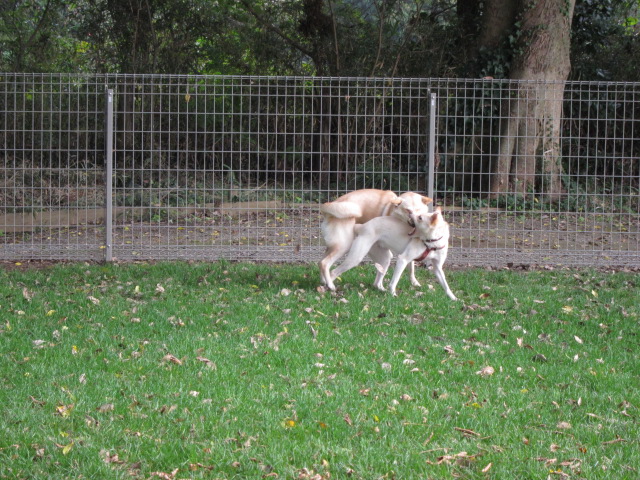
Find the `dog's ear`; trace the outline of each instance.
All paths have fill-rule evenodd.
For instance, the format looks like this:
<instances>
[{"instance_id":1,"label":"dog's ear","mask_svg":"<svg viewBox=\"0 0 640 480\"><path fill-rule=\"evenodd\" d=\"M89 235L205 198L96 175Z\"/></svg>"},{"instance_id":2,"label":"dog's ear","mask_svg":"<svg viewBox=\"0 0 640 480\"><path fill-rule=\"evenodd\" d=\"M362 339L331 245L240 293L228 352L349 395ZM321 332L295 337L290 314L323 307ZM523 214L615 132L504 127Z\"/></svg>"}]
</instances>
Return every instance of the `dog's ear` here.
<instances>
[{"instance_id":1,"label":"dog's ear","mask_svg":"<svg viewBox=\"0 0 640 480\"><path fill-rule=\"evenodd\" d=\"M427 205L432 203L433 201L434 200L426 196L422 196L422 200L423 204Z\"/></svg>"},{"instance_id":2,"label":"dog's ear","mask_svg":"<svg viewBox=\"0 0 640 480\"><path fill-rule=\"evenodd\" d=\"M440 208L439 206L438 208L431 216L430 225L432 225L432 226L438 223L439 221L439 214L441 213Z\"/></svg>"},{"instance_id":3,"label":"dog's ear","mask_svg":"<svg viewBox=\"0 0 640 480\"><path fill-rule=\"evenodd\" d=\"M436 207L435 211L436 213L440 213L441 215L442 211L442 209L439 205L438 207Z\"/></svg>"},{"instance_id":4,"label":"dog's ear","mask_svg":"<svg viewBox=\"0 0 640 480\"><path fill-rule=\"evenodd\" d=\"M396 198L390 201L390 203L396 206L398 206L402 203L402 199L398 197L396 197Z\"/></svg>"}]
</instances>

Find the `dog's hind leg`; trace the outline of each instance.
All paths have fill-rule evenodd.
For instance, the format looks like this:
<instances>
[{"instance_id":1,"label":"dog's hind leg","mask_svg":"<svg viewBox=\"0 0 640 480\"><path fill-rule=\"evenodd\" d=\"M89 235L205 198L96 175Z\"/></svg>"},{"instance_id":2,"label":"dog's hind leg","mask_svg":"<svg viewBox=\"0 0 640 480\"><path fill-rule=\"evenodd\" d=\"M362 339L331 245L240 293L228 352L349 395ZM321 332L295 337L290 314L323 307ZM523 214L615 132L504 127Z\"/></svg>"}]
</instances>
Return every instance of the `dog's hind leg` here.
<instances>
[{"instance_id":1,"label":"dog's hind leg","mask_svg":"<svg viewBox=\"0 0 640 480\"><path fill-rule=\"evenodd\" d=\"M331 221L325 219L322 224L321 229L327 246L324 256L318 264L320 270L321 280L329 289L335 290L331 273L330 268L335 262L348 252L353 242L355 235L354 231L355 219L340 219L332 218Z\"/></svg>"},{"instance_id":2,"label":"dog's hind leg","mask_svg":"<svg viewBox=\"0 0 640 480\"><path fill-rule=\"evenodd\" d=\"M335 290L332 274L330 268L337 260L347 253L348 248L341 245L334 245L327 248L325 252L325 256L319 263L322 283L326 285L331 290Z\"/></svg>"},{"instance_id":3,"label":"dog's hind leg","mask_svg":"<svg viewBox=\"0 0 640 480\"><path fill-rule=\"evenodd\" d=\"M392 278L392 279L389 285L389 289L393 296L397 296L396 289L397 284L403 272L408 264L413 264L413 262L400 255L397 259L396 264Z\"/></svg>"},{"instance_id":4,"label":"dog's hind leg","mask_svg":"<svg viewBox=\"0 0 640 480\"><path fill-rule=\"evenodd\" d=\"M332 281L342 274L360 264L370 249L372 245L369 237L364 235L358 235L354 241L349 252L343 262L335 269L331 273L330 280Z\"/></svg>"}]
</instances>

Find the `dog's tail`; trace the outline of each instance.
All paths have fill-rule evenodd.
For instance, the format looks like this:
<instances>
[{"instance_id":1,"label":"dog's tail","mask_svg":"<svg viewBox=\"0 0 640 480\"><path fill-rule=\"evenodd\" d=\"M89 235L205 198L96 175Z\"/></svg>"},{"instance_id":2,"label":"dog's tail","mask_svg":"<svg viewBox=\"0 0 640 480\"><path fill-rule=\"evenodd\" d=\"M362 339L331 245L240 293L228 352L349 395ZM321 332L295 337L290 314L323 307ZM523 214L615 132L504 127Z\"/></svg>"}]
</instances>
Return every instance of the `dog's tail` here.
<instances>
[{"instance_id":1,"label":"dog's tail","mask_svg":"<svg viewBox=\"0 0 640 480\"><path fill-rule=\"evenodd\" d=\"M361 206L356 203L347 201L339 201L337 202L328 202L321 205L320 210L323 214L342 219L347 218L358 218L362 216L363 212Z\"/></svg>"}]
</instances>

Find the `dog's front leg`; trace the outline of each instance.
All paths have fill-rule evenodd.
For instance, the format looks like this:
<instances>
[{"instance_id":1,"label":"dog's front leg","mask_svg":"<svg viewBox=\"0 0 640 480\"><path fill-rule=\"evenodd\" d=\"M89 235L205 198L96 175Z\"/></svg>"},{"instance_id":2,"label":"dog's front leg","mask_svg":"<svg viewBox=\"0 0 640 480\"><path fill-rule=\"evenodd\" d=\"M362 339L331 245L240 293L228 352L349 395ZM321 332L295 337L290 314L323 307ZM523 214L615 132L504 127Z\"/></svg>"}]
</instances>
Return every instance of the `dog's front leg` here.
<instances>
[{"instance_id":1,"label":"dog's front leg","mask_svg":"<svg viewBox=\"0 0 640 480\"><path fill-rule=\"evenodd\" d=\"M411 261L408 266L409 268L409 272L411 284L415 287L421 287L421 285L417 279L415 275L415 262Z\"/></svg>"},{"instance_id":2,"label":"dog's front leg","mask_svg":"<svg viewBox=\"0 0 640 480\"><path fill-rule=\"evenodd\" d=\"M377 270L377 274L374 283L375 287L382 291L386 290L383 284L383 280L389 267L393 254L389 249L383 247L376 243L370 248L369 254L375 265Z\"/></svg>"},{"instance_id":3,"label":"dog's front leg","mask_svg":"<svg viewBox=\"0 0 640 480\"><path fill-rule=\"evenodd\" d=\"M436 277L450 299L456 301L457 297L453 293L449 287L441 264L437 262L434 262L434 272Z\"/></svg>"}]
</instances>

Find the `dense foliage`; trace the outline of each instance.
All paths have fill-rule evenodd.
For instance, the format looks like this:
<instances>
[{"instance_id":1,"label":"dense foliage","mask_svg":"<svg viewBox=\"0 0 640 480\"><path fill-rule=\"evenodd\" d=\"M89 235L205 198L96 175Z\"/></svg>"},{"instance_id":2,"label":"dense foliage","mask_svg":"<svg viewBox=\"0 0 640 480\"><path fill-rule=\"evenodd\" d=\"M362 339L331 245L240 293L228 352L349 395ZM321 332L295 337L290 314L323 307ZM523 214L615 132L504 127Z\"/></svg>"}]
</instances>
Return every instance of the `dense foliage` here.
<instances>
[{"instance_id":1,"label":"dense foliage","mask_svg":"<svg viewBox=\"0 0 640 480\"><path fill-rule=\"evenodd\" d=\"M275 2L266 0L78 0L14 0L4 2L0 8L0 70L17 72L163 73L234 74L303 74L345 76L467 77L489 76L507 79L511 60L517 48L520 24L515 20L508 36L488 49L480 41L487 2L463 0L379 0L372 2L353 0L292 0ZM584 80L639 80L638 0L579 0L576 5L572 33L572 78Z\"/></svg>"}]
</instances>

